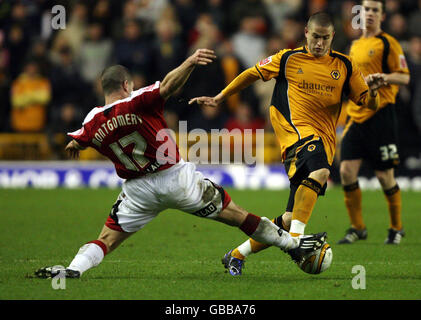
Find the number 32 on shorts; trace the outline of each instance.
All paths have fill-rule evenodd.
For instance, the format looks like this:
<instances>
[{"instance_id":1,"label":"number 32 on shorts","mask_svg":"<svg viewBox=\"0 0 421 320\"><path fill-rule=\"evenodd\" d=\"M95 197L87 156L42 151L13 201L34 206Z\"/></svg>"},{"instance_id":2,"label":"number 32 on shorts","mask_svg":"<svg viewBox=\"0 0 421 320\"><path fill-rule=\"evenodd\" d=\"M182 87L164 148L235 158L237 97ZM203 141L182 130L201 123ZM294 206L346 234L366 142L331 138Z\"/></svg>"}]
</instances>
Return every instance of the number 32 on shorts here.
<instances>
[{"instance_id":1,"label":"number 32 on shorts","mask_svg":"<svg viewBox=\"0 0 421 320\"><path fill-rule=\"evenodd\" d=\"M390 145L385 145L380 147L381 161L385 161L398 159L399 157L398 153L397 152L397 148L396 144L388 144Z\"/></svg>"}]
</instances>

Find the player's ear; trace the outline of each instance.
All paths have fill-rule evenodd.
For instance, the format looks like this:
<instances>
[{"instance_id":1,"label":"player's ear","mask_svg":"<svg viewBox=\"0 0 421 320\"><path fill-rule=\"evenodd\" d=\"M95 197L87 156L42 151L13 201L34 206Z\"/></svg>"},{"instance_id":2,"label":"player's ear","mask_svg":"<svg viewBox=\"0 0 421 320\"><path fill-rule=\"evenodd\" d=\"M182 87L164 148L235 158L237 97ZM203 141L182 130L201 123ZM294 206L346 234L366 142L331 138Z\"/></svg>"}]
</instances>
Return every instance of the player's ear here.
<instances>
[{"instance_id":1,"label":"player's ear","mask_svg":"<svg viewBox=\"0 0 421 320\"><path fill-rule=\"evenodd\" d=\"M128 80L124 80L124 82L122 84L123 90L126 92L130 94L131 93L130 86L130 82Z\"/></svg>"},{"instance_id":2,"label":"player's ear","mask_svg":"<svg viewBox=\"0 0 421 320\"><path fill-rule=\"evenodd\" d=\"M386 14L384 11L381 16L381 22L384 22L386 19Z\"/></svg>"}]
</instances>

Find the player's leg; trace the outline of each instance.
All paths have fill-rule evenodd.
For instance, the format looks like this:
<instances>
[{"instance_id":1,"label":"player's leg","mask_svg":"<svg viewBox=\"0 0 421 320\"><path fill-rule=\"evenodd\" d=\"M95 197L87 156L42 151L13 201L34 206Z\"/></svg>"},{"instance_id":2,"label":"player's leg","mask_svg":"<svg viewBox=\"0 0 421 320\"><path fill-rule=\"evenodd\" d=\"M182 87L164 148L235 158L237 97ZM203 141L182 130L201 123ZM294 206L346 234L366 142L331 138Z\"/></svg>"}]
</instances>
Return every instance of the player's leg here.
<instances>
[{"instance_id":1,"label":"player's leg","mask_svg":"<svg viewBox=\"0 0 421 320\"><path fill-rule=\"evenodd\" d=\"M99 235L98 239L89 242L82 246L74 258L66 269L68 270L77 271L81 275L86 271L92 268L97 266L101 263L104 258L106 254L108 254L116 248L125 240L133 234L128 232L114 230L104 225L102 230Z\"/></svg>"},{"instance_id":2,"label":"player's leg","mask_svg":"<svg viewBox=\"0 0 421 320\"><path fill-rule=\"evenodd\" d=\"M306 245L309 251L322 245L326 236L325 234L311 235L294 239L288 232L284 232L275 224L267 218L258 216L248 212L233 202L230 196L222 187L217 185L208 179L204 178L200 172L195 171L195 166L189 162L177 175L180 182L179 186L181 190L187 189L190 193L180 192L181 197L172 202L178 203L176 208L185 212L219 221L231 226L236 226L247 235L257 241L269 245L277 246L283 250L287 251L297 247Z\"/></svg>"},{"instance_id":3,"label":"player's leg","mask_svg":"<svg viewBox=\"0 0 421 320\"><path fill-rule=\"evenodd\" d=\"M358 177L358 173L360 169L362 163L362 159L357 159L353 160L345 160L341 161L340 166L340 175L344 193L344 198L345 206L347 210L350 220L351 224L351 228L358 230L364 230L365 226L362 215L362 195L360 187L359 189Z\"/></svg>"},{"instance_id":4,"label":"player's leg","mask_svg":"<svg viewBox=\"0 0 421 320\"><path fill-rule=\"evenodd\" d=\"M401 218L401 211L402 205L401 194L400 189L394 176L394 168L384 170L376 170L375 174L379 181L385 196L388 206L389 215L390 219L390 227L388 231L388 236L384 243L388 244L399 244L401 239L405 234L403 230Z\"/></svg>"},{"instance_id":5,"label":"player's leg","mask_svg":"<svg viewBox=\"0 0 421 320\"><path fill-rule=\"evenodd\" d=\"M341 160L340 165L340 176L344 194L344 202L350 221L351 227L347 229L345 237L338 241L338 244L348 244L367 238L367 231L363 220L362 211L362 193L358 181L358 174L362 164L363 158L367 157L367 152L365 149L365 142L368 138L366 134L364 134L364 127L360 124L350 122L347 126L344 132L341 143L341 151L340 156Z\"/></svg>"},{"instance_id":6,"label":"player's leg","mask_svg":"<svg viewBox=\"0 0 421 320\"><path fill-rule=\"evenodd\" d=\"M304 234L305 228L310 218L319 195L322 194L324 187L327 183L330 172L328 168L321 168L310 172L309 176L302 180L295 194L293 212L292 210L291 224L289 232L293 237L299 236Z\"/></svg>"},{"instance_id":7,"label":"player's leg","mask_svg":"<svg viewBox=\"0 0 421 320\"><path fill-rule=\"evenodd\" d=\"M160 205L151 189L144 186L148 183L148 178L127 180L123 184L123 190L119 195L111 210L108 218L97 239L88 242L81 247L67 268L58 269L51 267L45 267L40 269L35 272L36 277L45 278L53 277L62 271L67 278L79 278L83 273L92 268L97 266L103 261L104 257L120 245L126 239L139 230L154 218L155 218L160 211Z\"/></svg>"},{"instance_id":8,"label":"player's leg","mask_svg":"<svg viewBox=\"0 0 421 320\"><path fill-rule=\"evenodd\" d=\"M257 253L261 251L270 247L270 245L263 243L257 241L251 238L249 238L244 242L234 249L229 252L228 254L235 258L242 260L245 260L250 254ZM271 220L273 223L283 230L289 231L291 221L292 213L291 211L286 211L285 213Z\"/></svg>"},{"instance_id":9,"label":"player's leg","mask_svg":"<svg viewBox=\"0 0 421 320\"><path fill-rule=\"evenodd\" d=\"M255 214L250 213L239 206L232 201L231 200L227 207L221 211L218 215L214 217L214 220L222 222L229 225L238 227L243 232L254 240L269 245L274 245L286 251L296 247L298 245L287 232L279 232L280 228L267 218L254 215Z\"/></svg>"}]
</instances>

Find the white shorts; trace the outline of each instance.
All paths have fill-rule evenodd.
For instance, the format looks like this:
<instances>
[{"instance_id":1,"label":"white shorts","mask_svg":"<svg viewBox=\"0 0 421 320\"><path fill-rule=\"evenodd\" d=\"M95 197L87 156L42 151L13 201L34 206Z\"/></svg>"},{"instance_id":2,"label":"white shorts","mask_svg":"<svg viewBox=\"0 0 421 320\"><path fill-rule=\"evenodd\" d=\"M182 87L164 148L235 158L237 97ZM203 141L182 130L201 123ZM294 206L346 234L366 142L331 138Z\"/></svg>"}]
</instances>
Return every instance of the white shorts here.
<instances>
[{"instance_id":1,"label":"white shorts","mask_svg":"<svg viewBox=\"0 0 421 320\"><path fill-rule=\"evenodd\" d=\"M182 161L165 170L149 174L139 178L127 180L122 184L122 191L118 197L105 224L112 229L123 232L135 232L139 230L154 218L162 211L169 208L176 209L202 217L211 218L215 218L229 203L231 199L224 189L206 178L198 171L193 163L186 162Z\"/></svg>"}]
</instances>

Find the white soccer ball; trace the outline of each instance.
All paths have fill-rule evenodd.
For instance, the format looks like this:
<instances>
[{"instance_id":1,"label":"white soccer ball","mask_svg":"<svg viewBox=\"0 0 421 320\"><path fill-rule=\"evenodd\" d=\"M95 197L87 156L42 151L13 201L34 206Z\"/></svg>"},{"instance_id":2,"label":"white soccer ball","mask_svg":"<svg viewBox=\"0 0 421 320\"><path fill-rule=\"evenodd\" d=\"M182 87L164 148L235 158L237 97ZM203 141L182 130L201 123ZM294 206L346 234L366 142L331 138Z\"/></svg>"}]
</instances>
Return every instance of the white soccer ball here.
<instances>
[{"instance_id":1,"label":"white soccer ball","mask_svg":"<svg viewBox=\"0 0 421 320\"><path fill-rule=\"evenodd\" d=\"M311 274L318 274L328 269L332 263L333 255L332 250L329 244L325 243L321 248L317 250L306 255L303 261L298 266L305 272Z\"/></svg>"}]
</instances>

